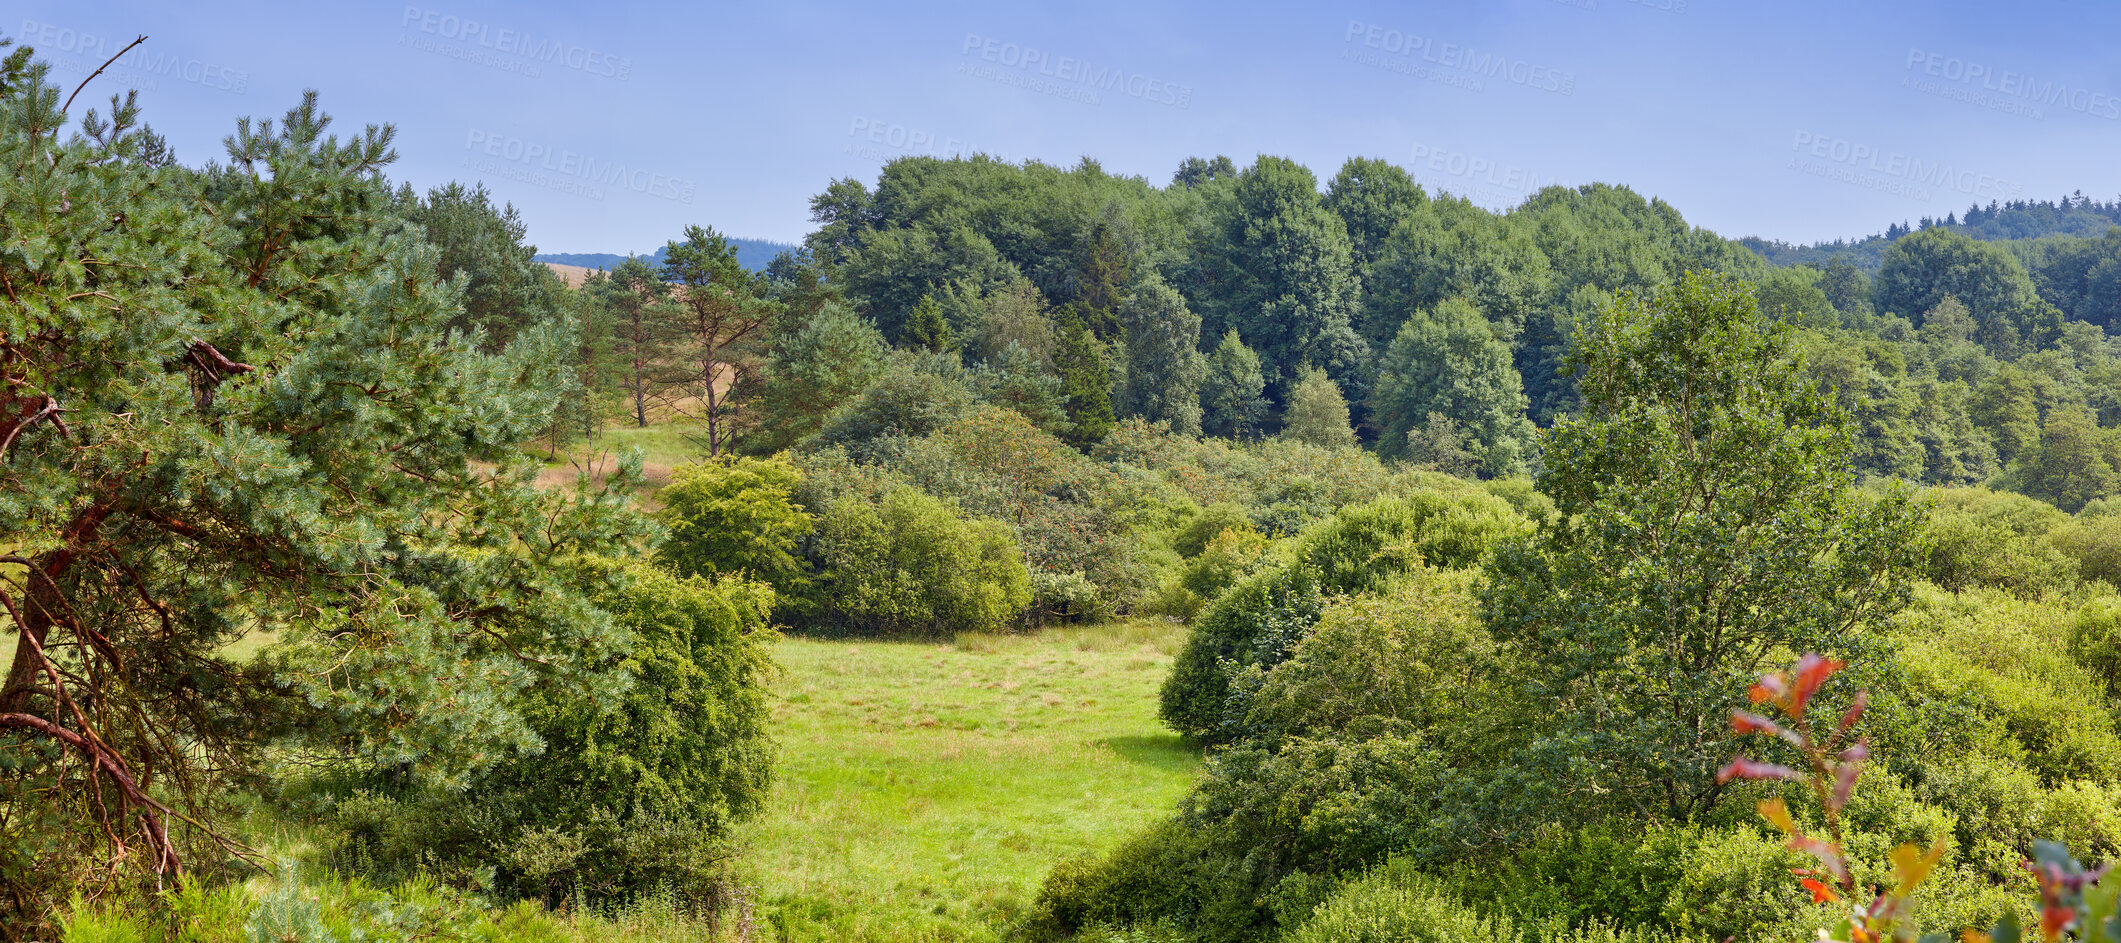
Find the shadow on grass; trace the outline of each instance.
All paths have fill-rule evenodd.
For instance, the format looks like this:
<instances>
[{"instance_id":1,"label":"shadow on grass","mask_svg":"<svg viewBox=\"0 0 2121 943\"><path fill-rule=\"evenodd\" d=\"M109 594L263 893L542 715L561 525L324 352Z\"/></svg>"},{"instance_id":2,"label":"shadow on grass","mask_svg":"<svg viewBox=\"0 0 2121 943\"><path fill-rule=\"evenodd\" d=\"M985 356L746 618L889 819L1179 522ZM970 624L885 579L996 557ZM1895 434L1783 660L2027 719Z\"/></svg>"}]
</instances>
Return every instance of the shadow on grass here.
<instances>
[{"instance_id":1,"label":"shadow on grass","mask_svg":"<svg viewBox=\"0 0 2121 943\"><path fill-rule=\"evenodd\" d=\"M1173 772L1188 772L1200 763L1198 751L1189 746L1177 733L1151 735L1131 735L1105 738L1100 742L1125 761Z\"/></svg>"}]
</instances>

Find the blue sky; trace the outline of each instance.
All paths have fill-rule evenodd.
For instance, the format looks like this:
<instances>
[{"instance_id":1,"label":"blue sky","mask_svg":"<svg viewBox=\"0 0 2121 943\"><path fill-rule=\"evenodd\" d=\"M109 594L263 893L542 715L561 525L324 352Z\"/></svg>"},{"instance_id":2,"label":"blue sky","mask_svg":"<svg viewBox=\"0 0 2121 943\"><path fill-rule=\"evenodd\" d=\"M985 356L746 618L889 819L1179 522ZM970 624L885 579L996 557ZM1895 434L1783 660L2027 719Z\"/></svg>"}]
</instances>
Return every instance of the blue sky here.
<instances>
[{"instance_id":1,"label":"blue sky","mask_svg":"<svg viewBox=\"0 0 2121 943\"><path fill-rule=\"evenodd\" d=\"M386 121L398 127L396 177L424 188L450 179L481 180L522 211L542 251L648 251L696 222L736 235L794 241L808 230L807 199L836 176L872 180L883 162L903 154L978 151L1069 166L1089 155L1109 171L1164 183L1187 155L1290 155L1327 180L1348 156L1382 157L1404 165L1425 185L1504 207L1546 183L1618 182L1672 203L1689 221L1724 234L1804 241L1862 234L1995 198L2121 195L2120 4L1518 0L1490 2L908 4L864 3L645 4L618 2L191 3L139 0L17 0L0 19L0 32L37 47L67 91L137 34L151 38L82 94L77 114L125 85L139 86L149 119L190 163L214 158L238 115L277 116L312 87L343 130Z\"/></svg>"}]
</instances>

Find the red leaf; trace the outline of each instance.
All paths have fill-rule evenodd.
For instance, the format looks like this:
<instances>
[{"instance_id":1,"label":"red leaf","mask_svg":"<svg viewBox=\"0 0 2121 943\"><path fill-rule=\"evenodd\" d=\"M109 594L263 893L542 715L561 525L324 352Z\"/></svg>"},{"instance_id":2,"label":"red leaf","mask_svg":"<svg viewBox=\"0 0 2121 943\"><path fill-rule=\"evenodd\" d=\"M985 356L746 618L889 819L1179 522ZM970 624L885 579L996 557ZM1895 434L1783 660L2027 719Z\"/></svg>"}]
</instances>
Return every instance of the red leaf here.
<instances>
[{"instance_id":1,"label":"red leaf","mask_svg":"<svg viewBox=\"0 0 2121 943\"><path fill-rule=\"evenodd\" d=\"M1834 773L1835 785L1831 800L1833 808L1837 811L1845 807L1861 772L1864 760L1869 753L1859 744L1841 754L1842 761L1836 765Z\"/></svg>"},{"instance_id":2,"label":"red leaf","mask_svg":"<svg viewBox=\"0 0 2121 943\"><path fill-rule=\"evenodd\" d=\"M1794 716L1801 716L1808 700L1818 689L1825 679L1846 664L1812 653L1806 653L1798 662L1789 711Z\"/></svg>"},{"instance_id":3,"label":"red leaf","mask_svg":"<svg viewBox=\"0 0 2121 943\"><path fill-rule=\"evenodd\" d=\"M1845 735L1850 731L1868 707L1868 691L1859 691L1850 707L1844 712L1837 729L1837 736Z\"/></svg>"},{"instance_id":4,"label":"red leaf","mask_svg":"<svg viewBox=\"0 0 2121 943\"><path fill-rule=\"evenodd\" d=\"M1733 710L1731 724L1733 732L1741 735L1755 732L1766 733L1788 739L1788 734L1781 727L1765 717L1745 711Z\"/></svg>"},{"instance_id":5,"label":"red leaf","mask_svg":"<svg viewBox=\"0 0 2121 943\"><path fill-rule=\"evenodd\" d=\"M1720 785L1734 778L1762 780L1771 779L1798 780L1802 778L1799 772L1789 767L1777 764L1761 763L1738 755L1717 773L1716 779Z\"/></svg>"},{"instance_id":6,"label":"red leaf","mask_svg":"<svg viewBox=\"0 0 2121 943\"><path fill-rule=\"evenodd\" d=\"M2050 906L2043 909L2042 916L2042 930L2045 937L2050 940L2058 939L2061 933L2076 917L2075 908Z\"/></svg>"},{"instance_id":7,"label":"red leaf","mask_svg":"<svg viewBox=\"0 0 2121 943\"><path fill-rule=\"evenodd\" d=\"M1800 835L1791 838L1787 847L1809 853L1819 860L1826 870L1839 881L1847 881L1848 873L1838 846L1823 840Z\"/></svg>"},{"instance_id":8,"label":"red leaf","mask_svg":"<svg viewBox=\"0 0 2121 943\"><path fill-rule=\"evenodd\" d=\"M1811 878L1804 878L1801 883L1813 896L1813 902L1818 905L1838 900L1838 896L1830 886Z\"/></svg>"}]
</instances>

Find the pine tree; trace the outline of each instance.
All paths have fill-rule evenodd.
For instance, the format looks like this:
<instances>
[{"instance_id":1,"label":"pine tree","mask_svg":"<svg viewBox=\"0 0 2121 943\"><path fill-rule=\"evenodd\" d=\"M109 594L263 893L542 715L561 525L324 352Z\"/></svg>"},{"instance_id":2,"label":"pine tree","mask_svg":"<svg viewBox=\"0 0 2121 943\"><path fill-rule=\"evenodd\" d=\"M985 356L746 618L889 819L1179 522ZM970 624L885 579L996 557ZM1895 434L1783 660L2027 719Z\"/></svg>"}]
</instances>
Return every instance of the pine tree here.
<instances>
[{"instance_id":1,"label":"pine tree","mask_svg":"<svg viewBox=\"0 0 2121 943\"><path fill-rule=\"evenodd\" d=\"M1259 434L1268 411L1259 357L1241 341L1237 332L1231 329L1208 357L1206 373L1202 384L1203 430L1206 434L1238 439L1254 438Z\"/></svg>"},{"instance_id":2,"label":"pine tree","mask_svg":"<svg viewBox=\"0 0 2121 943\"><path fill-rule=\"evenodd\" d=\"M853 398L886 370L889 350L880 333L865 320L838 303L826 303L808 317L794 317L773 335L758 372L746 377L743 398L753 404L756 421L747 425L739 441L746 452L768 454L789 448L821 428L827 416L841 404Z\"/></svg>"},{"instance_id":3,"label":"pine tree","mask_svg":"<svg viewBox=\"0 0 2121 943\"><path fill-rule=\"evenodd\" d=\"M754 351L783 307L764 296L764 286L737 262L734 245L710 228L687 226L684 240L668 243L662 268L664 279L671 282L687 331L687 359L693 368L682 374L685 391L704 427L702 441L709 456L720 455L730 437L735 434L736 393L743 377L755 369Z\"/></svg>"},{"instance_id":4,"label":"pine tree","mask_svg":"<svg viewBox=\"0 0 2121 943\"><path fill-rule=\"evenodd\" d=\"M637 476L615 475L612 491L537 491L523 445L549 425L574 352L565 333L535 324L490 353L450 328L463 318L460 292L437 278L439 253L398 218L381 171L394 157L387 125L339 139L309 94L280 121L239 121L224 163L199 171L159 162L130 96L66 134L59 93L22 51L0 64L0 173L10 182L0 224L18 250L0 256L0 468L0 531L9 546L0 593L17 644L0 693L0 795L34 797L37 813L0 820L0 851L11 886L0 906L0 925L34 927L67 874L174 877L201 860L224 860L225 799L273 741L394 768L405 781L465 785L482 769L539 743L517 704L535 686L594 703L620 682L596 669L628 641L590 597L603 582L579 561L632 554L649 532L625 498ZM262 658L232 659L226 646L252 632L279 639Z\"/></svg>"},{"instance_id":5,"label":"pine tree","mask_svg":"<svg viewBox=\"0 0 2121 943\"><path fill-rule=\"evenodd\" d=\"M1105 346L1081 322L1065 323L1056 362L1066 400L1067 416L1072 426L1063 439L1080 448L1086 449L1104 440L1114 426L1111 392L1113 372L1111 358Z\"/></svg>"},{"instance_id":6,"label":"pine tree","mask_svg":"<svg viewBox=\"0 0 2121 943\"><path fill-rule=\"evenodd\" d=\"M648 425L648 406L670 382L668 361L673 343L683 330L669 296L668 286L659 278L656 269L646 259L630 255L606 277L592 285L592 291L613 314L613 351L625 368L620 383L630 404L636 428Z\"/></svg>"},{"instance_id":7,"label":"pine tree","mask_svg":"<svg viewBox=\"0 0 2121 943\"><path fill-rule=\"evenodd\" d=\"M941 353L953 353L957 351L957 341L947 319L943 316L941 307L932 295L924 295L908 315L903 330L903 343L909 347Z\"/></svg>"}]
</instances>

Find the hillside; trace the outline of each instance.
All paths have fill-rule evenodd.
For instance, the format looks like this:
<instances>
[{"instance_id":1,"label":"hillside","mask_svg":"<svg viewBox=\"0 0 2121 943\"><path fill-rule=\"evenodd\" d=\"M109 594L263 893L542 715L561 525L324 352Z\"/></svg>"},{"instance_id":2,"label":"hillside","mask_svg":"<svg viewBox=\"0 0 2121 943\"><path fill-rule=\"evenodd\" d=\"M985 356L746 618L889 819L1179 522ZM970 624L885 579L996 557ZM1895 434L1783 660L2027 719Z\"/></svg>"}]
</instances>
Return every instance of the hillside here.
<instances>
[{"instance_id":1,"label":"hillside","mask_svg":"<svg viewBox=\"0 0 2121 943\"><path fill-rule=\"evenodd\" d=\"M1905 221L1889 225L1884 232L1859 239L1823 241L1802 245L1750 236L1735 240L1778 266L1824 264L1840 256L1868 275L1880 269L1886 248L1910 232L1941 227L1983 241L2008 242L2028 241L2053 236L2096 238L2121 222L2121 199L2101 203L2086 197L2081 190L2058 201L2013 201L2007 204L1993 201L1986 207L1972 206L1963 214L1951 213L1941 219L1925 217L1912 227Z\"/></svg>"},{"instance_id":2,"label":"hillside","mask_svg":"<svg viewBox=\"0 0 2121 943\"><path fill-rule=\"evenodd\" d=\"M737 261L750 271L762 271L779 253L793 251L798 248L795 244L769 240L729 237L729 242L735 246ZM614 253L544 253L533 256L536 262L593 269L600 268L609 269L624 261L627 255ZM646 257L654 264L662 264L668 247L660 247Z\"/></svg>"}]
</instances>

